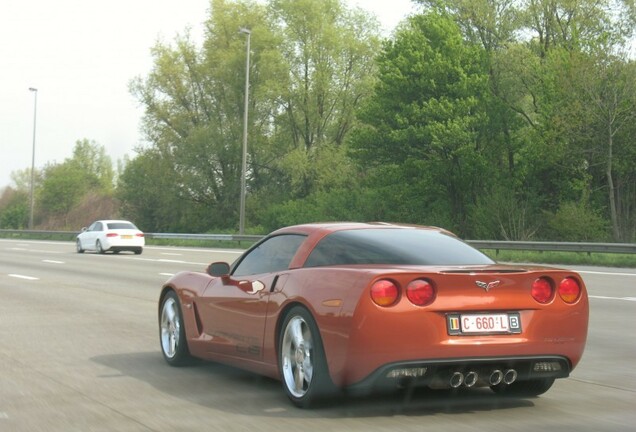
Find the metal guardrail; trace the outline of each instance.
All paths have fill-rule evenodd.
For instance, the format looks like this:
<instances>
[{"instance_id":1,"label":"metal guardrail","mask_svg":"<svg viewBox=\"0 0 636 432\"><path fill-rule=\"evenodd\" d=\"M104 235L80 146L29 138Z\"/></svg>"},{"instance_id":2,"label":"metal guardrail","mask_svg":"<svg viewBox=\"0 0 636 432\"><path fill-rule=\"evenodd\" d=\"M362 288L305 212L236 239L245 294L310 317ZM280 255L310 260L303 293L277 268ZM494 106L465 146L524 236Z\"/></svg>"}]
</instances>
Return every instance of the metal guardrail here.
<instances>
[{"instance_id":1,"label":"metal guardrail","mask_svg":"<svg viewBox=\"0 0 636 432\"><path fill-rule=\"evenodd\" d=\"M518 241L495 241L473 240L465 241L477 249L502 250L548 251L562 251L588 253L609 253L636 254L636 244L632 243L604 243L582 242L562 242Z\"/></svg>"},{"instance_id":2,"label":"metal guardrail","mask_svg":"<svg viewBox=\"0 0 636 432\"><path fill-rule=\"evenodd\" d=\"M467 243L478 249L501 250L551 251L562 251L586 253L611 253L636 254L636 243L604 243L582 242L557 242L525 241L500 241L478 240L466 240ZM244 241L256 242L265 236L255 235L215 234L158 233L145 233L146 237L156 239L199 240ZM7 234L59 235L67 235L72 238L79 232L69 231L18 230L0 229L0 235Z\"/></svg>"},{"instance_id":3,"label":"metal guardrail","mask_svg":"<svg viewBox=\"0 0 636 432\"><path fill-rule=\"evenodd\" d=\"M261 235L216 234L200 234L178 233L144 233L146 238L159 239L192 240L234 241L239 242L244 241L255 242L265 237ZM38 236L67 236L72 239L82 231L58 231L36 230L20 230L0 229L0 236L4 234L12 235L28 234Z\"/></svg>"},{"instance_id":4,"label":"metal guardrail","mask_svg":"<svg viewBox=\"0 0 636 432\"><path fill-rule=\"evenodd\" d=\"M263 236L257 235L245 235L223 234L193 234L171 233L145 233L145 237L156 239L168 239L191 240L209 240L232 241L250 241L254 242L263 238Z\"/></svg>"}]
</instances>

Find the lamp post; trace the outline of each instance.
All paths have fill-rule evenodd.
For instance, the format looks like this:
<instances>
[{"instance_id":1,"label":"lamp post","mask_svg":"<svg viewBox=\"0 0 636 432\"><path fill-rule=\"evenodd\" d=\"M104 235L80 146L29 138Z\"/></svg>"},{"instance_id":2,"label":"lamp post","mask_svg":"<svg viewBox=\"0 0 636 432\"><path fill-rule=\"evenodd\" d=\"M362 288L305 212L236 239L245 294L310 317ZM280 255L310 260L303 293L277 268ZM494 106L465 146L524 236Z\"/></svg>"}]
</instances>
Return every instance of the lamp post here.
<instances>
[{"instance_id":1,"label":"lamp post","mask_svg":"<svg viewBox=\"0 0 636 432\"><path fill-rule=\"evenodd\" d=\"M35 155L36 133L37 102L37 96L38 92L37 88L30 87L29 90L34 93L34 105L33 128L32 158L31 170L30 193L30 207L29 224L28 226L29 230L33 230L33 223L34 201L34 175Z\"/></svg>"},{"instance_id":2,"label":"lamp post","mask_svg":"<svg viewBox=\"0 0 636 432\"><path fill-rule=\"evenodd\" d=\"M239 32L247 35L246 52L246 63L245 84L244 107L243 130L242 162L241 175L240 213L239 220L239 234L243 236L245 227L245 210L246 188L246 176L247 154L248 113L249 80L250 60L250 53L251 31L246 28L240 28Z\"/></svg>"}]
</instances>

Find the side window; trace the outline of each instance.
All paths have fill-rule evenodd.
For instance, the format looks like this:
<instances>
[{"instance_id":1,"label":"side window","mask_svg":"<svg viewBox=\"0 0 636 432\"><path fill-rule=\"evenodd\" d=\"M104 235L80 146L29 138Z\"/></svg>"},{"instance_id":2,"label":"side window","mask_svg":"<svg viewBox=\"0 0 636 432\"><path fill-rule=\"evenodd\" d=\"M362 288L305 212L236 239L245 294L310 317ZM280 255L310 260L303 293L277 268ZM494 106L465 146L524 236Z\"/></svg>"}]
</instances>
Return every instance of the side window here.
<instances>
[{"instance_id":1,"label":"side window","mask_svg":"<svg viewBox=\"0 0 636 432\"><path fill-rule=\"evenodd\" d=\"M95 223L91 224L87 230L88 231L98 231L99 229L100 223L98 222L93 222Z\"/></svg>"},{"instance_id":2,"label":"side window","mask_svg":"<svg viewBox=\"0 0 636 432\"><path fill-rule=\"evenodd\" d=\"M305 235L285 234L269 238L249 252L238 264L232 273L233 276L243 276L280 271L287 269L296 252L305 239Z\"/></svg>"}]
</instances>

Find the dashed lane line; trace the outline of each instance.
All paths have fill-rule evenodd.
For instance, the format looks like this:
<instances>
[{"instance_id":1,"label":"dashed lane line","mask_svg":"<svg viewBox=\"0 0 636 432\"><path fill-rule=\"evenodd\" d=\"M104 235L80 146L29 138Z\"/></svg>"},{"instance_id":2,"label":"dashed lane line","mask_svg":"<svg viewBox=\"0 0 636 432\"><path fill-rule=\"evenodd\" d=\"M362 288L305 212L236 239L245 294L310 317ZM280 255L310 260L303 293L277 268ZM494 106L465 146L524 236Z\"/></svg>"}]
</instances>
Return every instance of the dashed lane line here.
<instances>
[{"instance_id":1,"label":"dashed lane line","mask_svg":"<svg viewBox=\"0 0 636 432\"><path fill-rule=\"evenodd\" d=\"M19 279L35 281L40 279L36 277L27 276L25 275L13 274L8 274L9 277L17 278Z\"/></svg>"},{"instance_id":2,"label":"dashed lane line","mask_svg":"<svg viewBox=\"0 0 636 432\"><path fill-rule=\"evenodd\" d=\"M636 301L636 297L618 297L602 296L590 295L587 297L595 299L611 300L628 301Z\"/></svg>"}]
</instances>

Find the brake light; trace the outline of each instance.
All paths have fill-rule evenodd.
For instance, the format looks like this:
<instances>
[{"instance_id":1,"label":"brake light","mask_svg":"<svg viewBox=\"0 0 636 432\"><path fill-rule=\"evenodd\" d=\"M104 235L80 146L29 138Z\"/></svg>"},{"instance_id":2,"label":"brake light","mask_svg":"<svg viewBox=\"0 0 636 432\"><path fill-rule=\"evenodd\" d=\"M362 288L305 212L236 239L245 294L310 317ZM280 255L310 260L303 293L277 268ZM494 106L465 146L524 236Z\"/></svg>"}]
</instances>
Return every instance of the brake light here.
<instances>
[{"instance_id":1,"label":"brake light","mask_svg":"<svg viewBox=\"0 0 636 432\"><path fill-rule=\"evenodd\" d=\"M433 286L429 281L422 279L418 279L410 282L406 289L406 293L407 297L414 305L419 306L426 306L430 304L435 300L436 294L435 290Z\"/></svg>"},{"instance_id":2,"label":"brake light","mask_svg":"<svg viewBox=\"0 0 636 432\"><path fill-rule=\"evenodd\" d=\"M531 293L533 298L538 302L543 304L547 303L552 299L553 295L553 285L550 279L542 277L535 280L532 285Z\"/></svg>"},{"instance_id":3,"label":"brake light","mask_svg":"<svg viewBox=\"0 0 636 432\"><path fill-rule=\"evenodd\" d=\"M384 279L375 282L371 287L371 295L372 299L377 305L385 307L393 305L397 300L399 296L399 291L397 285L393 282L389 280Z\"/></svg>"},{"instance_id":4,"label":"brake light","mask_svg":"<svg viewBox=\"0 0 636 432\"><path fill-rule=\"evenodd\" d=\"M116 233L108 233L107 232L106 237L116 237L119 235Z\"/></svg>"},{"instance_id":5,"label":"brake light","mask_svg":"<svg viewBox=\"0 0 636 432\"><path fill-rule=\"evenodd\" d=\"M144 237L144 234L142 233L141 233L134 234L138 237Z\"/></svg>"},{"instance_id":6,"label":"brake light","mask_svg":"<svg viewBox=\"0 0 636 432\"><path fill-rule=\"evenodd\" d=\"M581 288L578 282L573 278L567 278L563 279L559 285L558 291L561 298L567 303L573 303L580 297Z\"/></svg>"}]
</instances>

